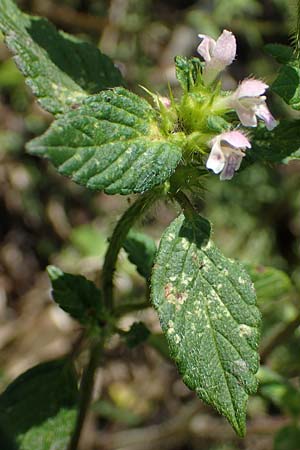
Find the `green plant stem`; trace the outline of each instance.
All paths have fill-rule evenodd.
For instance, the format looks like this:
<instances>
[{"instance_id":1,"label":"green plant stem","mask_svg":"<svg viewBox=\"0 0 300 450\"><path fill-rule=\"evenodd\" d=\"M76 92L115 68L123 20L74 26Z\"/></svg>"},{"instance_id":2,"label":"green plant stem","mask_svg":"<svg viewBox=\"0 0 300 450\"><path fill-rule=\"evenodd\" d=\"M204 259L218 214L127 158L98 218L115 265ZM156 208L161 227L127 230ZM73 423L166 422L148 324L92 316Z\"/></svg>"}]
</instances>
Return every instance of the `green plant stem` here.
<instances>
[{"instance_id":1,"label":"green plant stem","mask_svg":"<svg viewBox=\"0 0 300 450\"><path fill-rule=\"evenodd\" d=\"M75 427L69 445L68 450L77 450L82 431L85 421L89 406L91 402L94 385L94 381L95 373L100 361L102 355L102 351L104 344L104 339L102 336L101 340L97 339L93 344L90 349L90 355L88 364L84 371L80 387L79 405L77 417Z\"/></svg>"},{"instance_id":2,"label":"green plant stem","mask_svg":"<svg viewBox=\"0 0 300 450\"><path fill-rule=\"evenodd\" d=\"M270 338L266 344L262 348L260 353L261 363L265 362L274 349L285 342L294 332L300 325L300 313L295 318L295 319L282 327L276 332Z\"/></svg>"},{"instance_id":3,"label":"green plant stem","mask_svg":"<svg viewBox=\"0 0 300 450\"><path fill-rule=\"evenodd\" d=\"M148 300L144 302L138 302L126 303L118 305L115 309L115 315L116 317L120 317L126 314L131 312L138 311L149 308L151 304L149 300Z\"/></svg>"},{"instance_id":4,"label":"green plant stem","mask_svg":"<svg viewBox=\"0 0 300 450\"><path fill-rule=\"evenodd\" d=\"M177 193L173 195L173 197L181 207L186 217L190 217L191 218L194 216L195 212L195 210L189 199L182 191L178 191Z\"/></svg>"},{"instance_id":5,"label":"green plant stem","mask_svg":"<svg viewBox=\"0 0 300 450\"><path fill-rule=\"evenodd\" d=\"M159 191L155 190L146 193L139 197L123 215L117 224L113 232L105 257L102 274L102 283L103 293L107 309L111 311L114 307L113 290L113 278L116 267L116 264L119 252L129 231L133 225L155 201L159 196Z\"/></svg>"}]
</instances>

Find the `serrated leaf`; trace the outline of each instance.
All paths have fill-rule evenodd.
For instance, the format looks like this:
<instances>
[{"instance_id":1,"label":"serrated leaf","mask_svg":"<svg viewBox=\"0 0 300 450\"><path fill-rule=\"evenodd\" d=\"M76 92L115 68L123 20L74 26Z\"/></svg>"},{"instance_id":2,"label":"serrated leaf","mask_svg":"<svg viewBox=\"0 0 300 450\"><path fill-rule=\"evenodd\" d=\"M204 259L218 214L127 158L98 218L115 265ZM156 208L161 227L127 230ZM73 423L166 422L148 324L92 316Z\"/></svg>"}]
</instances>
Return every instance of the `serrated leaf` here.
<instances>
[{"instance_id":1,"label":"serrated leaf","mask_svg":"<svg viewBox=\"0 0 300 450\"><path fill-rule=\"evenodd\" d=\"M54 266L48 266L47 269L52 286L52 295L54 300L60 307L74 318L84 325L93 326L101 326L102 321L106 318L101 292L92 282L81 275L77 275L66 273Z\"/></svg>"},{"instance_id":2,"label":"serrated leaf","mask_svg":"<svg viewBox=\"0 0 300 450\"><path fill-rule=\"evenodd\" d=\"M8 387L0 396L0 425L8 435L17 441L21 450L26 450L30 448L22 442L26 442L26 435L33 430L39 444L39 446L32 446L36 450L42 450L50 448L43 446L44 438L44 426L50 419L54 418L64 410L72 409L76 406L78 397L77 386L77 381L74 369L70 361L62 359L48 362L37 365L21 375L12 383Z\"/></svg>"},{"instance_id":3,"label":"serrated leaf","mask_svg":"<svg viewBox=\"0 0 300 450\"><path fill-rule=\"evenodd\" d=\"M282 120L278 126L273 130L269 131L262 125L257 127L257 129L253 130L251 138L251 148L247 153L246 157L247 161L257 161L277 163L286 163L291 160L300 158L300 120Z\"/></svg>"},{"instance_id":4,"label":"serrated leaf","mask_svg":"<svg viewBox=\"0 0 300 450\"><path fill-rule=\"evenodd\" d=\"M291 62L281 68L277 77L270 88L276 93L291 107L296 110L300 110L300 70L298 62Z\"/></svg>"},{"instance_id":5,"label":"serrated leaf","mask_svg":"<svg viewBox=\"0 0 300 450\"><path fill-rule=\"evenodd\" d=\"M138 273L146 279L150 278L152 268L157 249L155 242L152 238L142 233L131 229L123 245L123 247L127 253L129 261L135 265L137 269Z\"/></svg>"},{"instance_id":6,"label":"serrated leaf","mask_svg":"<svg viewBox=\"0 0 300 450\"><path fill-rule=\"evenodd\" d=\"M6 42L9 48L15 55L15 61L26 78L27 83L37 97L42 107L53 114L57 114L67 111L71 106L81 102L86 96L107 88L123 84L121 73L109 58L92 45L62 32L57 31L55 27L45 19L31 16L21 12L12 0L0 0L0 30L4 33Z\"/></svg>"},{"instance_id":7,"label":"serrated leaf","mask_svg":"<svg viewBox=\"0 0 300 450\"><path fill-rule=\"evenodd\" d=\"M214 407L227 418L239 435L244 435L245 430L246 407L248 395L255 392L257 388L257 381L255 375L258 369L258 347L260 316L255 304L256 298L252 283L242 266L236 262L225 258L209 239L210 225L206 220L198 216L188 219L181 215L171 223L162 238L153 270L152 283L152 299L160 318L162 328L167 337L171 355L175 360L185 383L206 402Z\"/></svg>"},{"instance_id":8,"label":"serrated leaf","mask_svg":"<svg viewBox=\"0 0 300 450\"><path fill-rule=\"evenodd\" d=\"M102 190L109 194L126 194L146 191L165 181L175 169L181 158L181 150L179 146L171 142L160 133L156 120L156 114L152 107L143 99L123 88L116 88L87 98L81 107L74 111L68 113L62 118L54 122L44 135L31 141L28 146L29 153L48 158L63 175L70 176L72 180L91 189Z\"/></svg>"},{"instance_id":9,"label":"serrated leaf","mask_svg":"<svg viewBox=\"0 0 300 450\"><path fill-rule=\"evenodd\" d=\"M293 51L292 47L286 45L280 44L274 44L270 43L265 45L264 48L268 54L269 54L276 59L279 63L284 64L288 63L293 57Z\"/></svg>"},{"instance_id":10,"label":"serrated leaf","mask_svg":"<svg viewBox=\"0 0 300 450\"><path fill-rule=\"evenodd\" d=\"M198 57L188 58L180 56L175 56L175 63L176 75L177 79L181 86L184 91L190 91L192 87L196 84L200 73L202 64Z\"/></svg>"}]
</instances>

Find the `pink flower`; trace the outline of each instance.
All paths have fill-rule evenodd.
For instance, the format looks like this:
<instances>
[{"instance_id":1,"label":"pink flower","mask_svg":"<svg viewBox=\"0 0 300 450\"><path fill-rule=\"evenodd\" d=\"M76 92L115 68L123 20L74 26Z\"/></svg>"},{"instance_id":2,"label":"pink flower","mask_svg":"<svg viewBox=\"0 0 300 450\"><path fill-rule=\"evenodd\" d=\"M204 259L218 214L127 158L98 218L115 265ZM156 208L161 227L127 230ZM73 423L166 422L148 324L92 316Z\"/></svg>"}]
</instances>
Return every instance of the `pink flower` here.
<instances>
[{"instance_id":1,"label":"pink flower","mask_svg":"<svg viewBox=\"0 0 300 450\"><path fill-rule=\"evenodd\" d=\"M224 132L212 139L209 143L211 150L210 154L206 163L206 167L213 170L213 172L217 174L221 173L220 178L222 180L229 180L234 176L234 172L238 170L245 155L245 150L252 147L245 135L238 131L230 131L228 132Z\"/></svg>"},{"instance_id":2,"label":"pink flower","mask_svg":"<svg viewBox=\"0 0 300 450\"><path fill-rule=\"evenodd\" d=\"M245 126L253 127L257 126L257 117L263 120L268 130L271 130L277 126L277 122L269 110L265 101L267 96L263 95L268 87L269 86L260 80L250 79L246 79L240 83L236 91L225 99L225 103L227 103L229 107L234 108L241 122Z\"/></svg>"},{"instance_id":3,"label":"pink flower","mask_svg":"<svg viewBox=\"0 0 300 450\"><path fill-rule=\"evenodd\" d=\"M222 70L224 70L226 66L230 65L233 61L236 55L236 40L234 35L230 31L224 30L216 41L212 38L206 35L199 34L199 36L202 40L200 44L197 49L198 52L203 58L206 63L203 73L203 79L206 84L210 84Z\"/></svg>"}]
</instances>

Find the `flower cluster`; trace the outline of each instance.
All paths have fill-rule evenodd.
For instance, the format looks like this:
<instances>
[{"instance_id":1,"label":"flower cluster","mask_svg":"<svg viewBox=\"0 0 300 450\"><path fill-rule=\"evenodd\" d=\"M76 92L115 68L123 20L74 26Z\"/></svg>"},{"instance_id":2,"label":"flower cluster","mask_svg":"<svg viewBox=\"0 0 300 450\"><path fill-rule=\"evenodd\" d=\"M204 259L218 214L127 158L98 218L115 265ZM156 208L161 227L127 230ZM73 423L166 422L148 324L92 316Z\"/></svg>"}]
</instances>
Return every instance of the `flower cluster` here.
<instances>
[{"instance_id":1,"label":"flower cluster","mask_svg":"<svg viewBox=\"0 0 300 450\"><path fill-rule=\"evenodd\" d=\"M270 112L266 104L266 98L264 94L269 85L261 81L252 78L243 80L235 91L225 96L219 98L215 107L220 110L234 109L242 125L246 127L257 127L257 118L263 120L268 130L271 130L278 124ZM235 130L233 131L226 131L215 137L208 144L212 148L206 164L207 168L220 175L220 180L227 180L232 178L234 174L239 168L243 157L247 148L251 148L251 145L247 137L240 131ZM197 50L204 60L205 64L203 70L202 77L203 83L207 86L211 85L217 77L219 73L232 63L236 55L236 40L234 35L230 31L224 30L216 41L208 36L200 34L201 42Z\"/></svg>"}]
</instances>

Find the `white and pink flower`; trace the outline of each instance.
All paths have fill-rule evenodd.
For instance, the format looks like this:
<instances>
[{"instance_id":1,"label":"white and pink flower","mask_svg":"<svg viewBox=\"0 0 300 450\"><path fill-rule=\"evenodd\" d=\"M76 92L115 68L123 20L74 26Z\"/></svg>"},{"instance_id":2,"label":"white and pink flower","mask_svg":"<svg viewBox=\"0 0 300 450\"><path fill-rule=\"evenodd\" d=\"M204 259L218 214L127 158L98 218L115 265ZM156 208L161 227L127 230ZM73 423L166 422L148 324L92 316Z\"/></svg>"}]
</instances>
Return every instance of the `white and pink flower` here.
<instances>
[{"instance_id":1,"label":"white and pink flower","mask_svg":"<svg viewBox=\"0 0 300 450\"><path fill-rule=\"evenodd\" d=\"M245 135L238 131L227 131L229 132L224 132L212 139L209 143L211 150L206 165L207 168L213 170L214 173L219 174L221 180L229 180L233 177L235 172L239 169L247 148L251 148L251 144Z\"/></svg>"},{"instance_id":2,"label":"white and pink flower","mask_svg":"<svg viewBox=\"0 0 300 450\"><path fill-rule=\"evenodd\" d=\"M243 126L253 127L257 127L257 117L264 121L267 129L270 130L274 129L278 123L272 115L266 104L266 96L263 95L268 88L267 84L259 80L253 79L246 79L241 82L236 90L230 95L224 99L224 106L235 109L236 112Z\"/></svg>"},{"instance_id":3,"label":"white and pink flower","mask_svg":"<svg viewBox=\"0 0 300 450\"><path fill-rule=\"evenodd\" d=\"M236 54L236 40L234 35L230 31L224 30L216 41L212 38L206 35L200 34L198 35L202 40L196 51L202 56L206 64L203 71L203 80L205 84L209 84L214 81L218 74L234 61Z\"/></svg>"}]
</instances>

